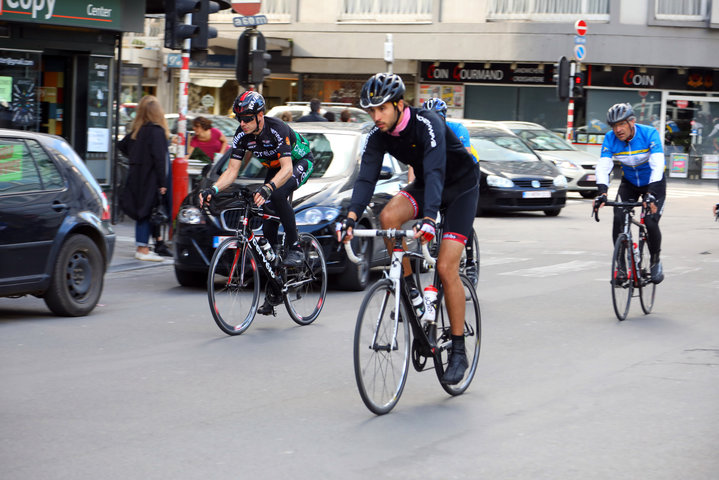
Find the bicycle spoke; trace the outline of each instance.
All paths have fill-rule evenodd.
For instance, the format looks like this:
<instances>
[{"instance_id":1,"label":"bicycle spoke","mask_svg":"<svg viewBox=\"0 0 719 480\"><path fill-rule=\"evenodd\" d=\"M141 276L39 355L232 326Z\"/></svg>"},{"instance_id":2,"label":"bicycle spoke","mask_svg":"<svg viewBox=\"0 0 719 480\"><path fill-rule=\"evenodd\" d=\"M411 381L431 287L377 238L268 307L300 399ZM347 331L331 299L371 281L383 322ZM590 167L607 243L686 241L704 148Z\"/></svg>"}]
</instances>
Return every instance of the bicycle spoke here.
<instances>
[{"instance_id":1,"label":"bicycle spoke","mask_svg":"<svg viewBox=\"0 0 719 480\"><path fill-rule=\"evenodd\" d=\"M300 235L299 243L302 247L304 255L304 263L299 267L286 269L286 280L283 287L285 294L284 298L286 307L293 320L300 325L307 325L313 322L319 315L324 305L327 287L327 277L325 259L319 242L311 235L304 233Z\"/></svg>"}]
</instances>

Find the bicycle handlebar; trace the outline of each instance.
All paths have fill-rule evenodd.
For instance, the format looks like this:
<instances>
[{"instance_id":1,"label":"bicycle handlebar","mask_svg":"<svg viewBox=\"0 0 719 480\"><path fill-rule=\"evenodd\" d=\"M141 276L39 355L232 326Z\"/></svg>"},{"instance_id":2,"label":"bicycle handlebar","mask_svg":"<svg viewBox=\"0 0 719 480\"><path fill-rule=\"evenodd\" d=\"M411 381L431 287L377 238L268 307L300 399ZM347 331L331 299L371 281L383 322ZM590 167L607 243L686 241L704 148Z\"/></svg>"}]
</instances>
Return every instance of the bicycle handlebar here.
<instances>
[{"instance_id":1,"label":"bicycle handlebar","mask_svg":"<svg viewBox=\"0 0 719 480\"><path fill-rule=\"evenodd\" d=\"M645 201L639 202L623 202L607 201L602 203L607 206L615 207L632 208L645 205ZM595 202L592 212L591 216L598 222L600 221L599 216L599 209Z\"/></svg>"},{"instance_id":2,"label":"bicycle handlebar","mask_svg":"<svg viewBox=\"0 0 719 480\"><path fill-rule=\"evenodd\" d=\"M416 231L412 230L386 229L388 230L374 229L353 229L353 236L362 237L374 237L399 238L414 237ZM356 264L360 263L362 260L354 254L350 241L345 244L345 250L350 261ZM422 254L425 260L431 265L436 265L436 259L431 256L426 243L422 244L422 245Z\"/></svg>"}]
</instances>

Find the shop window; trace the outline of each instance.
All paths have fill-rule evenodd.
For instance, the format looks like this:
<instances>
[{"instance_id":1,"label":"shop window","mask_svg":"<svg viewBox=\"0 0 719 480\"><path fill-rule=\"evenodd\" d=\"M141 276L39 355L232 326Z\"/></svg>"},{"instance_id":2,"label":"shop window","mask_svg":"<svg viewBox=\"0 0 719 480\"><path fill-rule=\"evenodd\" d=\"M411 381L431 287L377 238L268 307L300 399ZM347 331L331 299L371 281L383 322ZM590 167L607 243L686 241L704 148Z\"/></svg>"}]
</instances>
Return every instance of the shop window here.
<instances>
[{"instance_id":1,"label":"shop window","mask_svg":"<svg viewBox=\"0 0 719 480\"><path fill-rule=\"evenodd\" d=\"M609 20L609 8L610 0L490 0L488 19L493 20L532 20L545 22L550 21L566 21L568 16L575 18L578 13L588 20Z\"/></svg>"},{"instance_id":2,"label":"shop window","mask_svg":"<svg viewBox=\"0 0 719 480\"><path fill-rule=\"evenodd\" d=\"M24 130L38 131L40 122L39 91L41 62L39 53L0 50L0 127Z\"/></svg>"}]
</instances>

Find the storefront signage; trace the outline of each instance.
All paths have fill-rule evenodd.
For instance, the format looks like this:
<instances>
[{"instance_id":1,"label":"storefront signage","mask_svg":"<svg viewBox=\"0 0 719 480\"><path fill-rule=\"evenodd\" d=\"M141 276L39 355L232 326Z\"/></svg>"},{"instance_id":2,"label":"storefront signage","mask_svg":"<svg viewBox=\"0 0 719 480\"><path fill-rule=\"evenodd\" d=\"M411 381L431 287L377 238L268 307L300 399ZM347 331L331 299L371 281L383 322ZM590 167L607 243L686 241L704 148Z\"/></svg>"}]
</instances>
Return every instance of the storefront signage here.
<instances>
[{"instance_id":1,"label":"storefront signage","mask_svg":"<svg viewBox=\"0 0 719 480\"><path fill-rule=\"evenodd\" d=\"M15 22L27 22L39 24L72 26L117 31L142 31L143 15L129 15L128 12L144 11L145 5L145 0L29 0L0 0L0 20Z\"/></svg>"},{"instance_id":2,"label":"storefront signage","mask_svg":"<svg viewBox=\"0 0 719 480\"><path fill-rule=\"evenodd\" d=\"M546 68L537 64L518 64L513 69L511 64L493 64L453 62L421 62L421 81L426 82L451 83L473 83L555 85L552 78L552 67Z\"/></svg>"},{"instance_id":3,"label":"storefront signage","mask_svg":"<svg viewBox=\"0 0 719 480\"><path fill-rule=\"evenodd\" d=\"M199 61L190 60L190 68L226 69L235 69L235 56L231 55L208 55L205 60ZM181 54L168 54L167 59L167 68L182 68L182 58Z\"/></svg>"},{"instance_id":4,"label":"storefront signage","mask_svg":"<svg viewBox=\"0 0 719 480\"><path fill-rule=\"evenodd\" d=\"M687 178L688 170L688 155L685 153L671 153L670 173L669 171L670 177Z\"/></svg>"},{"instance_id":5,"label":"storefront signage","mask_svg":"<svg viewBox=\"0 0 719 480\"><path fill-rule=\"evenodd\" d=\"M587 85L596 86L649 89L667 89L695 91L716 91L719 80L719 74L713 70L689 69L683 74L679 74L678 69L668 69L628 67L614 67L607 73L602 67L588 66Z\"/></svg>"},{"instance_id":6,"label":"storefront signage","mask_svg":"<svg viewBox=\"0 0 719 480\"><path fill-rule=\"evenodd\" d=\"M719 179L719 155L715 154L706 154L702 156L702 166L701 177L704 179Z\"/></svg>"}]
</instances>

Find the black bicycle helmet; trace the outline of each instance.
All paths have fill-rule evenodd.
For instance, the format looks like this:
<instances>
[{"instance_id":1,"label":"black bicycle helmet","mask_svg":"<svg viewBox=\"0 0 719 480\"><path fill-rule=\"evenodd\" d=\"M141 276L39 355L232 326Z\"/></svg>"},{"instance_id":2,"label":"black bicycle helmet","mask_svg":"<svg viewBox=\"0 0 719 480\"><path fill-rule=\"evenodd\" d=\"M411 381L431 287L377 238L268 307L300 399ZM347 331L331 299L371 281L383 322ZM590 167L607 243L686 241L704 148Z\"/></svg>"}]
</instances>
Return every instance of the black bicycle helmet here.
<instances>
[{"instance_id":1,"label":"black bicycle helmet","mask_svg":"<svg viewBox=\"0 0 719 480\"><path fill-rule=\"evenodd\" d=\"M405 91L405 87L403 82L399 75L388 73L378 73L369 79L363 86L360 95L360 107L365 108L376 107L387 102L395 102L403 98Z\"/></svg>"},{"instance_id":2,"label":"black bicycle helmet","mask_svg":"<svg viewBox=\"0 0 719 480\"><path fill-rule=\"evenodd\" d=\"M425 101L422 105L424 109L435 111L438 114L444 118L446 117L447 109L448 108L446 102L439 98L434 97Z\"/></svg>"},{"instance_id":3,"label":"black bicycle helmet","mask_svg":"<svg viewBox=\"0 0 719 480\"><path fill-rule=\"evenodd\" d=\"M235 99L233 106L233 111L238 121L240 116L249 114L256 115L259 113L264 111L265 107L265 101L262 95L255 91L245 91Z\"/></svg>"},{"instance_id":4,"label":"black bicycle helmet","mask_svg":"<svg viewBox=\"0 0 719 480\"><path fill-rule=\"evenodd\" d=\"M607 124L611 126L635 116L632 106L628 103L618 103L609 108L607 115Z\"/></svg>"}]
</instances>

